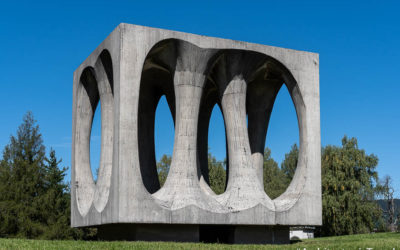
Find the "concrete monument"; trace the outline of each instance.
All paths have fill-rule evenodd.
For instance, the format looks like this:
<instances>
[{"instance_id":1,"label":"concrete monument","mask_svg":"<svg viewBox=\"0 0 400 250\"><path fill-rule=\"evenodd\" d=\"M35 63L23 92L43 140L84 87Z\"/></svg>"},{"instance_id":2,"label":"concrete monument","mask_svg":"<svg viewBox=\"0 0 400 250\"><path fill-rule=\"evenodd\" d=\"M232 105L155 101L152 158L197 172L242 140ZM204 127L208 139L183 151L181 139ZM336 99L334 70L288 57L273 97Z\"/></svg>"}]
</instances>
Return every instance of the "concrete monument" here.
<instances>
[{"instance_id":1,"label":"concrete monument","mask_svg":"<svg viewBox=\"0 0 400 250\"><path fill-rule=\"evenodd\" d=\"M73 97L73 117L71 223L73 227L99 226L99 236L106 239L197 241L220 241L234 243L280 243L289 241L289 226L317 226L322 224L320 143L319 72L319 54L274 47L127 24L120 24L74 72ZM263 182L263 154L269 120L276 96L283 83L287 86L297 113L300 140L298 166L290 186L281 196L272 201L264 191ZM218 196L210 189L207 162L209 120L214 105L219 105L222 111L226 130L228 163L226 191ZM175 135L171 167L165 184L161 189L157 176L154 143L154 124L156 108L159 100L165 94L175 125ZM90 162L90 141L92 122L97 105L101 105L101 155L97 183L93 179Z\"/></svg>"}]
</instances>

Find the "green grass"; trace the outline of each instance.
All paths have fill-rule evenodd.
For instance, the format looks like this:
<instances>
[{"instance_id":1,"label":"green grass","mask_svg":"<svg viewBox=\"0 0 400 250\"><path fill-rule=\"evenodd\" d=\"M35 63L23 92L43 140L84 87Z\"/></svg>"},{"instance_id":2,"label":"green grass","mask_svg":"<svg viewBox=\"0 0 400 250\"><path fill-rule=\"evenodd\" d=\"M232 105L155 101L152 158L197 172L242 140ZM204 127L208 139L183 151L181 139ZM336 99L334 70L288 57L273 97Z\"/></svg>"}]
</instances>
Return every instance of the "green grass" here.
<instances>
[{"instance_id":1,"label":"green grass","mask_svg":"<svg viewBox=\"0 0 400 250\"><path fill-rule=\"evenodd\" d=\"M346 236L334 237L329 237L306 240L305 241L289 245L238 245L216 244L188 243L154 242L121 242L85 241L57 241L37 240L15 239L0 239L0 249L279 249L318 249L322 250L341 249L391 249L400 249L400 233L378 233L374 234L367 234Z\"/></svg>"}]
</instances>

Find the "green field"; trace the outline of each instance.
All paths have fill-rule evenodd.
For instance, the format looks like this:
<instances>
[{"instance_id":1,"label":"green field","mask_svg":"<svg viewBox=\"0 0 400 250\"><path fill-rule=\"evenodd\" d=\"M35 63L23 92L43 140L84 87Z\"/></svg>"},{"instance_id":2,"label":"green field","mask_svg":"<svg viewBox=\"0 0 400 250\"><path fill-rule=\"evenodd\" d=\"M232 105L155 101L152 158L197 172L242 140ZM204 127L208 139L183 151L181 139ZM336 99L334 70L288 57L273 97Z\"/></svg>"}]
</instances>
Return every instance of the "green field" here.
<instances>
[{"instance_id":1,"label":"green field","mask_svg":"<svg viewBox=\"0 0 400 250\"><path fill-rule=\"evenodd\" d=\"M0 239L0 249L302 249L327 249L392 249L400 249L400 233L378 233L374 234L368 234L334 237L328 237L315 239L305 240L301 242L289 245L238 245L216 244L186 243L154 242L113 242L91 241L58 241L36 240L14 239Z\"/></svg>"}]
</instances>

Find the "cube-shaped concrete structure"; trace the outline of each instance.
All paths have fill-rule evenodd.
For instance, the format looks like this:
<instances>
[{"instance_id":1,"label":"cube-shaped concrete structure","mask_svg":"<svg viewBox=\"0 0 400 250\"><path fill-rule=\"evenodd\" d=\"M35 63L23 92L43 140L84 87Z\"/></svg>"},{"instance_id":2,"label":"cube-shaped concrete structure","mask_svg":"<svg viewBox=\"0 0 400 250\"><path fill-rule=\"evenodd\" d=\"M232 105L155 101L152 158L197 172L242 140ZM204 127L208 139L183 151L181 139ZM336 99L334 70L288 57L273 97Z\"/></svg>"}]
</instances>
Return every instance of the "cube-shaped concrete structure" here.
<instances>
[{"instance_id":1,"label":"cube-shaped concrete structure","mask_svg":"<svg viewBox=\"0 0 400 250\"><path fill-rule=\"evenodd\" d=\"M274 228L295 225L322 225L321 184L319 78L319 61L318 54L268 46L127 24L120 24L74 72L73 97L73 117L71 223L73 227L99 226L119 228L121 233L139 239L151 225L171 229L186 225L189 231L196 233L200 228L214 225L235 226L237 240L241 231L251 232L256 226ZM277 93L284 83L288 87L297 114L300 140L298 165L291 184L281 196L273 200L263 191L263 155L269 119ZM208 186L207 144L209 120L214 105L219 105L223 114L226 131L228 161L226 191L218 196ZM158 101L165 94L175 125L175 135L171 167L165 184L161 189L157 176L154 143L154 120ZM90 137L93 118L97 105L101 105L101 156L97 183L93 179L90 163ZM130 225L135 228L133 233L128 233Z\"/></svg>"}]
</instances>

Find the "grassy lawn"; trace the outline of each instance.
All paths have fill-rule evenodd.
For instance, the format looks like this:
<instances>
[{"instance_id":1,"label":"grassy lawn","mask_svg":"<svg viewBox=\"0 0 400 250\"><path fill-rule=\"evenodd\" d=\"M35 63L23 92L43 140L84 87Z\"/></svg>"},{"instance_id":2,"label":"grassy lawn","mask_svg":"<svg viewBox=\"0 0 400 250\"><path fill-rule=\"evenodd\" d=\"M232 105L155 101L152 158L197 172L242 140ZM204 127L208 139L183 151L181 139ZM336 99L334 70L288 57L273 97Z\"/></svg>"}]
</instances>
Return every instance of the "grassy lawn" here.
<instances>
[{"instance_id":1,"label":"grassy lawn","mask_svg":"<svg viewBox=\"0 0 400 250\"><path fill-rule=\"evenodd\" d=\"M392 249L400 249L400 233L377 233L375 234L369 234L346 236L312 239L289 245L237 245L215 244L189 243L152 242L113 242L91 241L58 241L36 240L14 239L0 239L0 249L297 249L327 249Z\"/></svg>"}]
</instances>

